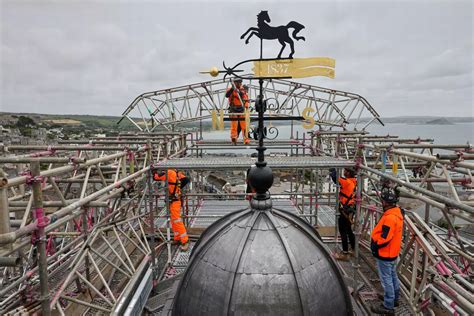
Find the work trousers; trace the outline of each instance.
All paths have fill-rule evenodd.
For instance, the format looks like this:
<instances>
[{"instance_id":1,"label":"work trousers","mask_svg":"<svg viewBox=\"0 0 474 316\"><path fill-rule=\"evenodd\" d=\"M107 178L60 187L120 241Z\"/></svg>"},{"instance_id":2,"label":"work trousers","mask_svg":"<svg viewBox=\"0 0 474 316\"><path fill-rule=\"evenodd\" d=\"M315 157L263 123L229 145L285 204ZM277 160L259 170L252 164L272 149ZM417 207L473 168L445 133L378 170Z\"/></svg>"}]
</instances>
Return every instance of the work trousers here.
<instances>
[{"instance_id":1,"label":"work trousers","mask_svg":"<svg viewBox=\"0 0 474 316\"><path fill-rule=\"evenodd\" d=\"M396 270L396 264L397 260L389 261L384 261L376 258L377 263L377 267L381 283L384 290L384 307L393 311L394 307L394 302L398 300L400 295L400 285Z\"/></svg>"},{"instance_id":2,"label":"work trousers","mask_svg":"<svg viewBox=\"0 0 474 316\"><path fill-rule=\"evenodd\" d=\"M352 225L348 218L341 213L338 221L339 231L341 238L343 251L346 252L349 250L348 246L350 241L350 243L351 247L353 251L355 248L355 237L352 230Z\"/></svg>"},{"instance_id":3,"label":"work trousers","mask_svg":"<svg viewBox=\"0 0 474 316\"><path fill-rule=\"evenodd\" d=\"M188 236L183 221L181 217L181 201L179 200L175 200L170 202L170 204L171 226L174 234L174 239L175 241L179 241L183 244L187 242L188 240Z\"/></svg>"},{"instance_id":4,"label":"work trousers","mask_svg":"<svg viewBox=\"0 0 474 316\"><path fill-rule=\"evenodd\" d=\"M245 144L249 143L249 139L247 133L245 133L246 125L245 120L245 116L243 115L239 115L237 116L230 116L232 117L230 118L235 120L231 120L231 139L237 141L239 135L241 131L243 136L244 142Z\"/></svg>"}]
</instances>

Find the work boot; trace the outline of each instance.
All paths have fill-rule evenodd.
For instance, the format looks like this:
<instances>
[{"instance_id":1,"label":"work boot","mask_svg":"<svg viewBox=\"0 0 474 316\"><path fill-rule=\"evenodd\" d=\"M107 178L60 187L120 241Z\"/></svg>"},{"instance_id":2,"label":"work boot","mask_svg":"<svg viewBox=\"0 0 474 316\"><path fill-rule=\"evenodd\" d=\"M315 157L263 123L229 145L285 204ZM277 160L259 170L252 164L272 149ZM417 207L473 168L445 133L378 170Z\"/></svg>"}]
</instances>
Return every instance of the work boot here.
<instances>
[{"instance_id":1,"label":"work boot","mask_svg":"<svg viewBox=\"0 0 474 316\"><path fill-rule=\"evenodd\" d=\"M371 311L376 314L385 315L390 315L388 316L395 315L395 311L392 309L388 309L382 304L378 304L380 305L371 306Z\"/></svg>"},{"instance_id":2,"label":"work boot","mask_svg":"<svg viewBox=\"0 0 474 316\"><path fill-rule=\"evenodd\" d=\"M384 295L379 293L377 295L378 299L381 299L379 300L384 301ZM400 303L400 301L399 300L395 300L394 302L394 306L397 307L399 307Z\"/></svg>"},{"instance_id":3,"label":"work boot","mask_svg":"<svg viewBox=\"0 0 474 316\"><path fill-rule=\"evenodd\" d=\"M237 145L237 141L236 138L232 138L231 141L234 146Z\"/></svg>"},{"instance_id":4,"label":"work boot","mask_svg":"<svg viewBox=\"0 0 474 316\"><path fill-rule=\"evenodd\" d=\"M182 244L181 243L180 250L184 252L188 251L189 247L189 242L185 242L187 243Z\"/></svg>"},{"instance_id":5,"label":"work boot","mask_svg":"<svg viewBox=\"0 0 474 316\"><path fill-rule=\"evenodd\" d=\"M249 139L245 139L247 140L244 140L244 144L246 145L250 144L250 140Z\"/></svg>"},{"instance_id":6,"label":"work boot","mask_svg":"<svg viewBox=\"0 0 474 316\"><path fill-rule=\"evenodd\" d=\"M345 261L349 261L350 257L348 253L346 252L340 252L335 254L334 253L334 257L336 260Z\"/></svg>"}]
</instances>

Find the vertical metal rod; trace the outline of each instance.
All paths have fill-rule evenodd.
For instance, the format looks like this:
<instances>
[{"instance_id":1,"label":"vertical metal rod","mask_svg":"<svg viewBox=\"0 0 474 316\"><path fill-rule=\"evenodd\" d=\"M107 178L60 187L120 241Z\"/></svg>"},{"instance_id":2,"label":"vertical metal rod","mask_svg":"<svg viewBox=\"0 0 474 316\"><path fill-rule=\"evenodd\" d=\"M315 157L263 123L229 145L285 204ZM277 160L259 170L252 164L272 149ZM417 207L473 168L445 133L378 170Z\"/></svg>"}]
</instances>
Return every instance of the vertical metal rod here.
<instances>
[{"instance_id":1,"label":"vertical metal rod","mask_svg":"<svg viewBox=\"0 0 474 316\"><path fill-rule=\"evenodd\" d=\"M336 182L335 189L336 187L335 196L335 234L334 232L335 240L335 251L337 251L338 243L338 220L340 215L339 210L339 182L340 168L336 168Z\"/></svg>"},{"instance_id":2,"label":"vertical metal rod","mask_svg":"<svg viewBox=\"0 0 474 316\"><path fill-rule=\"evenodd\" d=\"M82 210L82 232L84 243L86 243L88 237L87 212L87 207L83 207ZM89 270L90 264L88 257L86 255L85 260L85 265L86 277L88 281L91 281L90 268Z\"/></svg>"},{"instance_id":3,"label":"vertical metal rod","mask_svg":"<svg viewBox=\"0 0 474 316\"><path fill-rule=\"evenodd\" d=\"M148 212L150 224L150 247L151 259L152 263L151 263L153 275L153 280L156 280L157 276L156 267L156 253L155 249L156 245L155 240L155 228L154 224L155 214L155 210L153 207L153 193L152 180L153 174L151 167L147 175L147 184L148 190L146 191L148 195ZM151 140L147 140L147 150L150 161L149 162L150 165L153 165L153 161L152 146ZM154 287L153 285L152 291L154 291Z\"/></svg>"},{"instance_id":4,"label":"vertical metal rod","mask_svg":"<svg viewBox=\"0 0 474 316\"><path fill-rule=\"evenodd\" d=\"M290 139L294 139L293 133L294 131L294 125L293 120L291 120L290 129ZM293 146L290 147L293 148Z\"/></svg>"},{"instance_id":5,"label":"vertical metal rod","mask_svg":"<svg viewBox=\"0 0 474 316\"><path fill-rule=\"evenodd\" d=\"M306 138L306 134L307 133L303 132L303 138L302 142L303 146L302 152L303 150L303 156L307 155L306 154L306 145L305 147L306 143L305 145Z\"/></svg>"},{"instance_id":6,"label":"vertical metal rod","mask_svg":"<svg viewBox=\"0 0 474 316\"><path fill-rule=\"evenodd\" d=\"M425 203L425 210L424 219L425 223L429 226L430 220L430 204L426 203ZM423 266L424 264L425 268L428 261L428 257L424 251L422 254ZM431 183L427 183L427 189L431 190L432 189L432 185Z\"/></svg>"},{"instance_id":7,"label":"vertical metal rod","mask_svg":"<svg viewBox=\"0 0 474 316\"><path fill-rule=\"evenodd\" d=\"M147 185L148 203L145 204L148 206L148 213L150 225L150 238L151 260L151 264L153 276L153 280L155 281L157 277L156 265L155 236L155 210L153 206L153 197L152 184L151 177L153 176L151 167L147 177ZM154 285L151 290L154 291Z\"/></svg>"},{"instance_id":8,"label":"vertical metal rod","mask_svg":"<svg viewBox=\"0 0 474 316\"><path fill-rule=\"evenodd\" d=\"M299 155L299 147L297 144L295 149L296 153L296 157L300 156ZM296 131L296 139L298 142L299 138L299 131Z\"/></svg>"},{"instance_id":9,"label":"vertical metal rod","mask_svg":"<svg viewBox=\"0 0 474 316\"><path fill-rule=\"evenodd\" d=\"M360 219L361 213L362 195L363 179L360 171L357 175L356 199L356 209L354 225L355 244L353 269L354 273L354 289L356 292L358 287L357 285L357 281L359 274L359 242L361 233L360 228Z\"/></svg>"},{"instance_id":10,"label":"vertical metal rod","mask_svg":"<svg viewBox=\"0 0 474 316\"><path fill-rule=\"evenodd\" d=\"M410 304L414 304L413 300L415 295L416 285L417 276L418 272L418 254L419 256L418 249L418 244L416 241L414 244L414 257L412 267L412 275L410 287L409 302Z\"/></svg>"},{"instance_id":11,"label":"vertical metal rod","mask_svg":"<svg viewBox=\"0 0 474 316\"><path fill-rule=\"evenodd\" d=\"M316 179L315 184L316 188L315 189L315 209L314 207L315 223L316 227L319 227L318 218L319 197L320 179L319 173L319 169L316 169Z\"/></svg>"},{"instance_id":12,"label":"vertical metal rod","mask_svg":"<svg viewBox=\"0 0 474 316\"><path fill-rule=\"evenodd\" d=\"M22 163L16 165L16 170L18 176L25 168L24 169L25 165ZM25 195L25 186L26 185L22 184L20 185L19 186L19 194L23 196Z\"/></svg>"},{"instance_id":13,"label":"vertical metal rod","mask_svg":"<svg viewBox=\"0 0 474 316\"><path fill-rule=\"evenodd\" d=\"M313 215L314 215L313 210L314 189L313 184L314 186L313 180L314 182L314 171L312 170L310 170L310 187L309 191L311 195L310 194L309 205L309 214L312 215L309 220L311 225L313 225L313 220L314 222Z\"/></svg>"},{"instance_id":14,"label":"vertical metal rod","mask_svg":"<svg viewBox=\"0 0 474 316\"><path fill-rule=\"evenodd\" d=\"M295 192L294 197L296 206L298 206L298 198L297 193L299 189L300 178L299 173L299 169L297 168L295 169L296 177L294 189Z\"/></svg>"},{"instance_id":15,"label":"vertical metal rod","mask_svg":"<svg viewBox=\"0 0 474 316\"><path fill-rule=\"evenodd\" d=\"M303 194L301 196L302 205L303 213L307 212L305 210L305 202L304 187L304 180L305 182L304 175L304 171L303 174L303 184L301 190L301 191Z\"/></svg>"},{"instance_id":16,"label":"vertical metal rod","mask_svg":"<svg viewBox=\"0 0 474 316\"><path fill-rule=\"evenodd\" d=\"M165 169L165 189L164 187L165 193L165 204L166 208L167 228L167 245L168 259L167 264L171 266L171 238L170 234L171 218L170 206L169 187L169 183L168 170Z\"/></svg>"},{"instance_id":17,"label":"vertical metal rod","mask_svg":"<svg viewBox=\"0 0 474 316\"><path fill-rule=\"evenodd\" d=\"M202 108L201 103L200 101L199 106L200 116L201 118L199 122L200 122L200 130L199 128L200 137L199 139L196 137L197 140L202 140L203 138L203 132L202 115Z\"/></svg>"},{"instance_id":18,"label":"vertical metal rod","mask_svg":"<svg viewBox=\"0 0 474 316\"><path fill-rule=\"evenodd\" d=\"M6 185L8 183L7 176L1 168L0 171L0 234L5 234L10 232L10 221L8 203L8 197ZM0 250L6 249L11 249L11 244L3 246L0 246Z\"/></svg>"},{"instance_id":19,"label":"vertical metal rod","mask_svg":"<svg viewBox=\"0 0 474 316\"><path fill-rule=\"evenodd\" d=\"M44 229L46 225L43 207L43 199L41 186L42 182L40 177L40 165L39 161L32 161L31 166L30 164L32 174L34 178L32 187L33 191L33 205L35 209L35 213L37 224L37 248L40 284L40 298L42 310L42 315L50 316L51 312L49 302L50 297L49 293L46 248L46 237Z\"/></svg>"},{"instance_id":20,"label":"vertical metal rod","mask_svg":"<svg viewBox=\"0 0 474 316\"><path fill-rule=\"evenodd\" d=\"M290 175L290 198L293 198L293 175Z\"/></svg>"},{"instance_id":21,"label":"vertical metal rod","mask_svg":"<svg viewBox=\"0 0 474 316\"><path fill-rule=\"evenodd\" d=\"M263 79L259 79L259 85L260 89L259 96L259 101L260 105L258 113L258 120L259 118L258 124L259 138L258 142L259 146L258 151L258 162L262 163L263 161L264 163L264 150L265 150L263 141L264 135L264 130L263 132L264 126L263 122L264 118L264 106L263 85ZM261 50L261 54L262 56L262 52Z\"/></svg>"}]
</instances>

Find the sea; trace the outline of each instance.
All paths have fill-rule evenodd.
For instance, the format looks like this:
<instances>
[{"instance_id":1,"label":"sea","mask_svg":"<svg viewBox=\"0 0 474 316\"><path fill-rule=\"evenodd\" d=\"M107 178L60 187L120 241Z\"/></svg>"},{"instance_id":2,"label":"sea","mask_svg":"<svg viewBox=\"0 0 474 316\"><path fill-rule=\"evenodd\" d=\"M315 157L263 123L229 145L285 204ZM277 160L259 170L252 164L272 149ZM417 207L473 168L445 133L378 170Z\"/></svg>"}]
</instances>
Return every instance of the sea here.
<instances>
[{"instance_id":1,"label":"sea","mask_svg":"<svg viewBox=\"0 0 474 316\"><path fill-rule=\"evenodd\" d=\"M366 128L370 135L384 136L386 135L397 136L400 138L409 138L434 139L434 144L473 144L474 140L474 123L457 123L450 125L407 124L401 123L388 123L383 126L381 124L374 122ZM203 132L203 139L230 139L230 126L227 121L224 130ZM290 139L292 130L291 125L280 125L274 126L278 131L277 139ZM293 124L293 139L297 136L301 139L308 130L304 129L299 121ZM350 126L347 128L350 130Z\"/></svg>"},{"instance_id":2,"label":"sea","mask_svg":"<svg viewBox=\"0 0 474 316\"><path fill-rule=\"evenodd\" d=\"M474 123L457 123L450 125L407 124L401 123L388 123L383 126L377 123L374 123L366 128L370 135L384 136L388 135L395 136L399 136L399 138L407 138L414 139L418 138L425 139L433 139L435 144L473 144L474 140ZM298 121L291 128L291 125L281 125L275 126L278 130L278 134L277 139L285 140L290 139L293 132L293 138L302 139L304 134L307 139L309 138L308 131L303 128ZM230 141L230 126L226 123L224 131L215 131L203 132L203 140L222 140L226 139ZM244 149L240 147L236 154L241 154L248 155L255 152L255 145L248 146ZM430 215L430 220L434 222L443 217L440 211L434 208ZM424 207L420 206L416 206L412 209L423 217L424 215ZM214 150L211 153L228 153L232 151L228 149ZM457 218L455 220L456 225L463 225L468 224L464 220ZM268 149L266 153L272 153L274 150ZM434 152L441 152L444 150L435 149ZM276 152L282 152L282 149L275 149ZM463 188L458 188L458 190L463 190ZM242 138L238 141L242 142Z\"/></svg>"}]
</instances>

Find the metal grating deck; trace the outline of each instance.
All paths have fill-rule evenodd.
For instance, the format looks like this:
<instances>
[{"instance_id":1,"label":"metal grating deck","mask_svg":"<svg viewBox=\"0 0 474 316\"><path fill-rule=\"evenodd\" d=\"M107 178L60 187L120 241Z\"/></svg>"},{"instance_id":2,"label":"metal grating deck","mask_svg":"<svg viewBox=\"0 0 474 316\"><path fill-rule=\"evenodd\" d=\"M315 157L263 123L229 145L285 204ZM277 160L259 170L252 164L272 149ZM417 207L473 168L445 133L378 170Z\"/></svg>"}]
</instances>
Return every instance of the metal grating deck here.
<instances>
[{"instance_id":1,"label":"metal grating deck","mask_svg":"<svg viewBox=\"0 0 474 316\"><path fill-rule=\"evenodd\" d=\"M258 160L256 158L246 157L206 157L206 159L198 159L188 158L172 159L159 163L154 167L158 169L172 169L211 170L215 169L242 170L246 170ZM276 169L312 168L327 168L334 167L336 168L351 167L356 164L352 161L327 157L298 157L290 156L288 157L267 157L266 161L271 168Z\"/></svg>"},{"instance_id":2,"label":"metal grating deck","mask_svg":"<svg viewBox=\"0 0 474 316\"><path fill-rule=\"evenodd\" d=\"M360 256L359 263L360 267L359 269L364 276L366 280L364 280L358 277L357 282L363 284L359 291L359 297L363 304L367 309L365 312L369 313L370 306L378 304L381 302L377 297L377 293L384 293L380 283L378 274L374 269L375 264L374 259L369 251L363 247L360 247ZM352 258L348 261L336 261L343 272L347 277L352 279L356 270L353 264L354 259ZM405 316L412 315L411 311L407 303L403 297L401 297L401 305L395 309L395 315L400 316ZM334 254L335 250L340 251L340 244L336 244L332 242L330 243L324 243Z\"/></svg>"}]
</instances>

